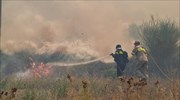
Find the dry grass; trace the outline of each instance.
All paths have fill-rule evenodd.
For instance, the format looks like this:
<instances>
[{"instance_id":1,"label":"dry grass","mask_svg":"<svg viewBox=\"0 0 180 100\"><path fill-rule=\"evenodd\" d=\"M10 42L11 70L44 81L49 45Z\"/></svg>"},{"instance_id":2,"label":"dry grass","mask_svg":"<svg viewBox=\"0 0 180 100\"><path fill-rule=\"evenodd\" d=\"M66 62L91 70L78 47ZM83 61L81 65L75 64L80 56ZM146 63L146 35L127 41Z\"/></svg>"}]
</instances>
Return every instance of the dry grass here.
<instances>
[{"instance_id":1,"label":"dry grass","mask_svg":"<svg viewBox=\"0 0 180 100\"><path fill-rule=\"evenodd\" d=\"M86 77L82 77L80 78L74 77L68 74L68 75L58 79L47 78L41 79L43 78L38 78L23 80L17 80L10 78L6 78L8 79L1 80L0 84L2 87L0 91L0 99L5 100L180 100L180 87L179 80L175 80L172 83L164 80L164 81L155 80L147 81L149 82L139 80L131 77L127 78L116 79L108 78Z\"/></svg>"}]
</instances>

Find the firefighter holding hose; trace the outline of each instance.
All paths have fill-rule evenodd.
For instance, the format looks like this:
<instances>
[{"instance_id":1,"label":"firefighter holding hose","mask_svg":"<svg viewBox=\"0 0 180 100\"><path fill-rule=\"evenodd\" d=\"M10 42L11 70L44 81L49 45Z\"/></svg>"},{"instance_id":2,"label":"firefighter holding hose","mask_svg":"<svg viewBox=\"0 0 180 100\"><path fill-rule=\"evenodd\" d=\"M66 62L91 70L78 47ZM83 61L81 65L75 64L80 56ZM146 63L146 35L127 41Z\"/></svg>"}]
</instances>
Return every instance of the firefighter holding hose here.
<instances>
[{"instance_id":1,"label":"firefighter holding hose","mask_svg":"<svg viewBox=\"0 0 180 100\"><path fill-rule=\"evenodd\" d=\"M115 63L116 61L117 67L117 77L120 78L123 76L123 72L125 68L127 63L129 62L128 57L128 53L125 51L123 51L120 44L116 45L116 50L114 54L113 53L109 54L114 58Z\"/></svg>"},{"instance_id":2,"label":"firefighter holding hose","mask_svg":"<svg viewBox=\"0 0 180 100\"><path fill-rule=\"evenodd\" d=\"M141 46L139 41L135 41L134 44L134 48L131 54L134 56L135 56L137 63L135 67L136 67L136 72L135 70L136 74L141 78L141 80L147 81L146 80L148 77L148 70L147 72L148 68L148 63L147 52L145 48Z\"/></svg>"}]
</instances>

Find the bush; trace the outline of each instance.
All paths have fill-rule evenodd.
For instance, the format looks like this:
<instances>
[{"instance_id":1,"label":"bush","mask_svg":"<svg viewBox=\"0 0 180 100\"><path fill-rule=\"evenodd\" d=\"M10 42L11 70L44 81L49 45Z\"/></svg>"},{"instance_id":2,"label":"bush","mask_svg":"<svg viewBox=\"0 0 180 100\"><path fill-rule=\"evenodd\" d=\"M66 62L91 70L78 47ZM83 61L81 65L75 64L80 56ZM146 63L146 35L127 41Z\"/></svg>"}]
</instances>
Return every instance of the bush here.
<instances>
[{"instance_id":1,"label":"bush","mask_svg":"<svg viewBox=\"0 0 180 100\"><path fill-rule=\"evenodd\" d=\"M175 62L173 61L177 61L178 57L176 55L178 51L178 47L177 43L180 38L180 32L178 29L178 24L174 21L170 19L169 18L165 19L156 18L156 19L152 16L151 15L151 20L148 21L143 23L140 27L141 30L143 34L144 40L144 42L148 48L151 55L153 56L160 66L169 67L173 67L171 66L176 64L174 64Z\"/></svg>"},{"instance_id":2,"label":"bush","mask_svg":"<svg viewBox=\"0 0 180 100\"><path fill-rule=\"evenodd\" d=\"M179 68L179 52L178 47L179 49L178 41L180 41L180 33L178 24L173 20L169 18L163 19L162 19L158 17L154 18L154 16L151 16L151 19L147 21L146 21L142 23L144 24L140 25L133 24L129 26L129 32L131 36L135 39L142 41L143 45L145 45L149 52L149 54L151 54L154 59L158 64L160 66L167 69ZM149 60L152 61L152 59Z\"/></svg>"}]
</instances>

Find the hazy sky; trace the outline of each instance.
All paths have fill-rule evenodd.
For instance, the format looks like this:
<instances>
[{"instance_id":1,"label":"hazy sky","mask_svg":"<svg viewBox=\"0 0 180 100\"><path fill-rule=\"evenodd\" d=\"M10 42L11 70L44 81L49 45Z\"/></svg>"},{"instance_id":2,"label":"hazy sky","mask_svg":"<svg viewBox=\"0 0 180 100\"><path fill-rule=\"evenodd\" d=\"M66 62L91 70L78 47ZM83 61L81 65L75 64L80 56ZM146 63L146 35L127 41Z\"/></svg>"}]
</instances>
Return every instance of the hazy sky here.
<instances>
[{"instance_id":1,"label":"hazy sky","mask_svg":"<svg viewBox=\"0 0 180 100\"><path fill-rule=\"evenodd\" d=\"M39 43L45 41L52 43L61 43L65 41L71 42L77 40L84 41L88 44L89 42L95 50L103 54L111 52L114 47L117 43L121 43L124 48L125 49L130 51L132 47L130 40L128 36L128 25L135 23L141 23L144 21L149 19L151 14L158 16L163 18L168 17L175 19L177 22L179 19L179 7L180 1L144 1L73 1L34 1L26 1L19 0L15 1L3 1L2 14L2 43L6 49L7 44L5 43L10 40L16 43L26 41L31 41L34 43Z\"/></svg>"}]
</instances>

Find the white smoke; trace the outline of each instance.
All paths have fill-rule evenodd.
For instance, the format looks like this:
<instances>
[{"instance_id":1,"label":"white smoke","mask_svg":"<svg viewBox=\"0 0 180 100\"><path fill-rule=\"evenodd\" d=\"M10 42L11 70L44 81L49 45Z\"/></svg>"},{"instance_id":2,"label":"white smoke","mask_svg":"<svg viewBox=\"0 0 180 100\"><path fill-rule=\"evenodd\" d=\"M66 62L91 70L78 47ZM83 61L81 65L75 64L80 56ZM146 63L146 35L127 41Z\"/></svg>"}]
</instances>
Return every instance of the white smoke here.
<instances>
[{"instance_id":1,"label":"white smoke","mask_svg":"<svg viewBox=\"0 0 180 100\"><path fill-rule=\"evenodd\" d=\"M128 2L120 1L115 2L97 1L88 1L90 2L82 1L71 1L73 2L65 1L21 1L3 1L2 18L2 44L6 45L7 40L12 40L14 44L11 42L7 45L11 45L8 50L13 51L14 47L16 51L25 47L13 46L21 41L31 41L32 44L23 44L29 49L34 50L31 52L40 53L42 50L42 53L47 52L52 52L56 51L55 49L59 50L59 52L66 51L75 52L80 52L83 54L89 54L91 55L97 52L101 55L105 55L113 50L114 50L114 46L118 43L120 43L124 49L130 53L133 47L131 46L130 39L128 35L128 25L132 23L140 23L148 18L150 14L159 14L159 16L172 16L179 20L179 7L178 2L173 2L169 1L165 2L157 1L159 2L142 2L132 1ZM79 44L76 47L76 42L80 40ZM92 46L83 46L90 44ZM88 44L83 42L89 41ZM65 47L63 43L67 44ZM33 44L35 46L29 46ZM33 51L37 49L39 51Z\"/></svg>"},{"instance_id":2,"label":"white smoke","mask_svg":"<svg viewBox=\"0 0 180 100\"><path fill-rule=\"evenodd\" d=\"M12 54L15 52L21 52L23 50L29 51L30 53L35 54L49 54L58 53L67 54L71 55L71 54L75 55L75 57L82 59L90 59L92 57L97 57L99 54L92 48L90 43L82 42L81 40L77 40L73 42L65 41L61 43L58 43L44 42L40 44L30 41L17 42L10 40L2 44L2 49L3 49L5 53Z\"/></svg>"},{"instance_id":3,"label":"white smoke","mask_svg":"<svg viewBox=\"0 0 180 100\"><path fill-rule=\"evenodd\" d=\"M34 53L38 48L36 44L31 41L16 42L12 40L10 40L6 41L3 45L2 43L2 49L5 53L9 54L13 54L14 52L18 52L23 50L27 50L32 53Z\"/></svg>"},{"instance_id":4,"label":"white smoke","mask_svg":"<svg viewBox=\"0 0 180 100\"><path fill-rule=\"evenodd\" d=\"M31 78L32 77L32 73L31 70L27 70L24 72L18 72L15 74L15 78L18 79L24 79Z\"/></svg>"}]
</instances>

